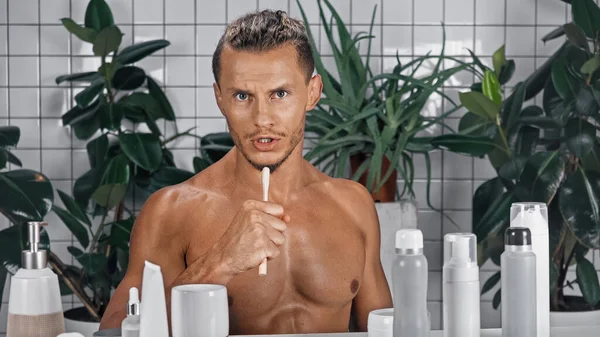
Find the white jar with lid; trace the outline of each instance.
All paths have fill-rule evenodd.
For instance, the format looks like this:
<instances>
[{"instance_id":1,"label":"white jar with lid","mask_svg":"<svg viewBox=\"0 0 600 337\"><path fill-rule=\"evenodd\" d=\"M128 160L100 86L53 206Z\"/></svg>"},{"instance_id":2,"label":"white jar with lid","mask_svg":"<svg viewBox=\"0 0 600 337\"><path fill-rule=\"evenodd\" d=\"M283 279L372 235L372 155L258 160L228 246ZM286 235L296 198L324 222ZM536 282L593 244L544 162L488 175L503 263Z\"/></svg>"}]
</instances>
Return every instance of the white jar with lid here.
<instances>
[{"instance_id":1,"label":"white jar with lid","mask_svg":"<svg viewBox=\"0 0 600 337\"><path fill-rule=\"evenodd\" d=\"M384 309L380 309L374 310L369 313L368 320L367 331L368 329L368 337L393 337L393 328L394 308L386 308Z\"/></svg>"}]
</instances>

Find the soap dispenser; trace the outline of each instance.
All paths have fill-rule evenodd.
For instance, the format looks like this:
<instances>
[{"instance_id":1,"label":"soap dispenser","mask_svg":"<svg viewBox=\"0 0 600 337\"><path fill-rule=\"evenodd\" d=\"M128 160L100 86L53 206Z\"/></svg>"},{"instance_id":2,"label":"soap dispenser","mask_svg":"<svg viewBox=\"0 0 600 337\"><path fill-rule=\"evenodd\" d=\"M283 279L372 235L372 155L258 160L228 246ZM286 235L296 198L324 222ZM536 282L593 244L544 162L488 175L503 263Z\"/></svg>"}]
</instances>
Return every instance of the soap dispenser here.
<instances>
[{"instance_id":1,"label":"soap dispenser","mask_svg":"<svg viewBox=\"0 0 600 337\"><path fill-rule=\"evenodd\" d=\"M48 225L44 222L28 222L28 231L29 249L22 251L22 266L11 279L8 306L7 337L54 337L65 332L64 319L59 284L57 275L47 267L47 251L39 249L41 227Z\"/></svg>"}]
</instances>

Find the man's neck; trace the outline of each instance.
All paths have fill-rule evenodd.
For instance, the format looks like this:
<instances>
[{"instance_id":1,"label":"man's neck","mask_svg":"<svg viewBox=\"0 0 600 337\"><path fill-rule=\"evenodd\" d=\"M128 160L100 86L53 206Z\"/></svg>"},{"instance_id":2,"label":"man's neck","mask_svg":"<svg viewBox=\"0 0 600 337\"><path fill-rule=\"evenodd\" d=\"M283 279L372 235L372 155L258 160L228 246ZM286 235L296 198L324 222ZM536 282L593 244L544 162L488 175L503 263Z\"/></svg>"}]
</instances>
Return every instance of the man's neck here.
<instances>
[{"instance_id":1,"label":"man's neck","mask_svg":"<svg viewBox=\"0 0 600 337\"><path fill-rule=\"evenodd\" d=\"M286 202L294 192L301 189L306 185L306 177L305 162L303 158L301 149L295 149L283 163L270 174L269 189L269 201L278 202ZM241 152L235 149L235 166L234 170L236 185L255 192L258 197L262 200L262 172L248 162Z\"/></svg>"}]
</instances>

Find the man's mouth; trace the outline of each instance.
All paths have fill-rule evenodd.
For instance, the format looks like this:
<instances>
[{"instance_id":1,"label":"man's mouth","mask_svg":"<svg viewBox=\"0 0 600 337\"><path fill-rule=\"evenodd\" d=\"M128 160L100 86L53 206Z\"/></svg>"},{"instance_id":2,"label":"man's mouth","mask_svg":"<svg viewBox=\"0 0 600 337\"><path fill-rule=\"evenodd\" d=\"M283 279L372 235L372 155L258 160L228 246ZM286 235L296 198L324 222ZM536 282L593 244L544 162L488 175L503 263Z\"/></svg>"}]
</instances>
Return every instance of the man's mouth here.
<instances>
[{"instance_id":1,"label":"man's mouth","mask_svg":"<svg viewBox=\"0 0 600 337\"><path fill-rule=\"evenodd\" d=\"M269 143L273 142L274 139L272 138L259 138L257 141L257 142L262 143Z\"/></svg>"}]
</instances>

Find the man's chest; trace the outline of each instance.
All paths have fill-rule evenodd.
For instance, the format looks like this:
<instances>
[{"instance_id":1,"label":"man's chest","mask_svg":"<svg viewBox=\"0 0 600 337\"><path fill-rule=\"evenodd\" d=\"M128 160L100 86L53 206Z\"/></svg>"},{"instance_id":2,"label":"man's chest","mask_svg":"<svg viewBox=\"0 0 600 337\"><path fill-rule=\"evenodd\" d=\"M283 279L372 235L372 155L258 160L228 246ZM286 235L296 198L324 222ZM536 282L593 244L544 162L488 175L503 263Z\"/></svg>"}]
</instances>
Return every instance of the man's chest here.
<instances>
[{"instance_id":1,"label":"man's chest","mask_svg":"<svg viewBox=\"0 0 600 337\"><path fill-rule=\"evenodd\" d=\"M266 276L259 276L258 267L239 274L231 280L227 286L233 311L252 308L258 312L278 306L296 302L304 302L332 308L344 306L351 301L360 287L362 280L365 261L365 243L363 233L354 221L334 207L322 207L308 205L303 207L285 207L291 219L284 233L286 240L280 248L279 256L268 261L268 272ZM204 249L213 245L222 236L237 212L237 208L221 206L219 212L214 214L210 233L194 233L195 237L203 236L198 245L191 245L186 258L189 264L204 253Z\"/></svg>"}]
</instances>

